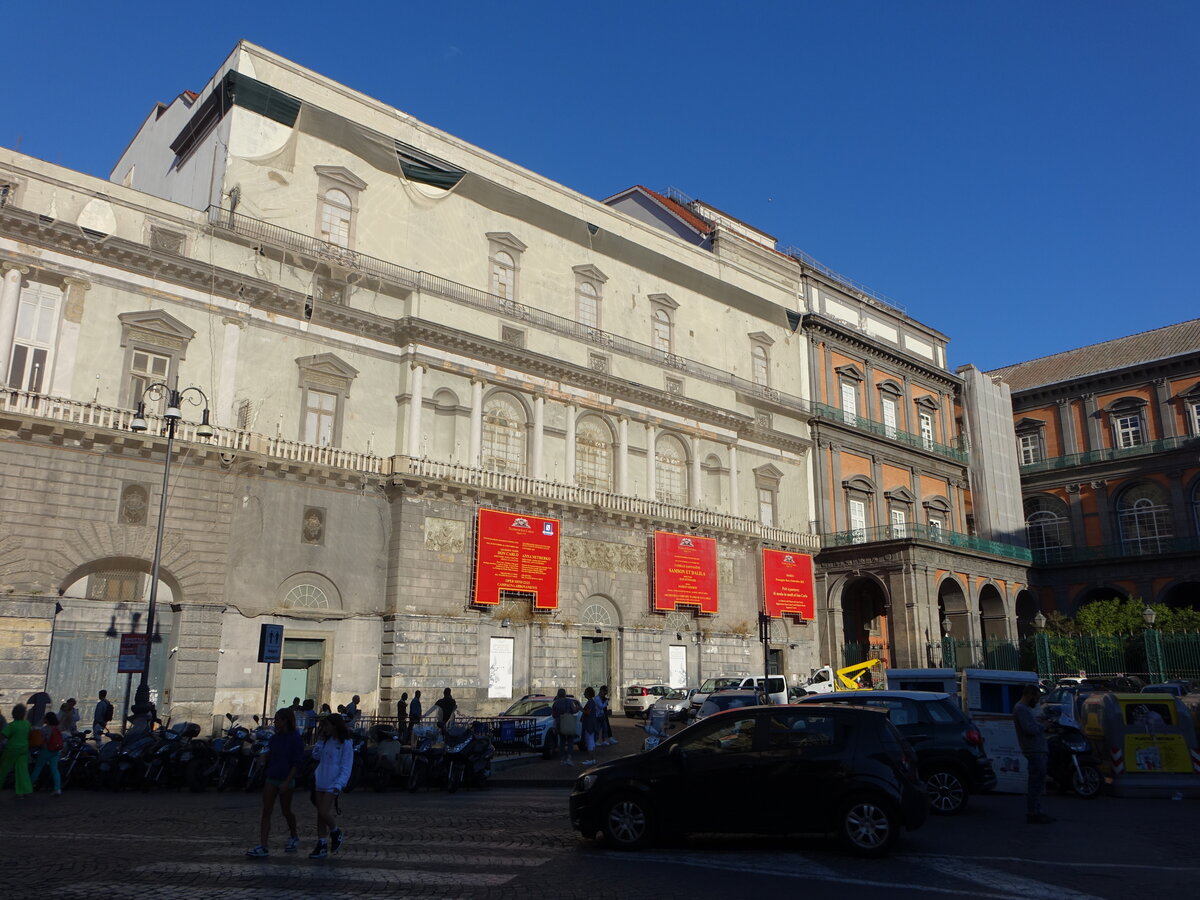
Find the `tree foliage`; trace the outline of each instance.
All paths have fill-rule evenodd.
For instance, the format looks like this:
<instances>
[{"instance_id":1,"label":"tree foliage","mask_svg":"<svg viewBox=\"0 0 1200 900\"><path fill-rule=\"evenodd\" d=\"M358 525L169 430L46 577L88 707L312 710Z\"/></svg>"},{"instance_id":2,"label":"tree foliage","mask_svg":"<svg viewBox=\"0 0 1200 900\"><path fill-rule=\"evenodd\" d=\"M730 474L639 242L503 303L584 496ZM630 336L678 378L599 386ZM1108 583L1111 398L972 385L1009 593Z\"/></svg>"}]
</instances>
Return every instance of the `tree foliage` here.
<instances>
[{"instance_id":1,"label":"tree foliage","mask_svg":"<svg viewBox=\"0 0 1200 900\"><path fill-rule=\"evenodd\" d=\"M1080 608L1073 619L1054 613L1047 617L1047 631L1053 634L1095 634L1104 635L1139 633L1146 627L1143 617L1143 611L1146 605L1140 597L1130 597L1125 599L1115 598L1093 601ZM1174 608L1161 604L1151 604L1156 616L1155 627L1161 631L1200 631L1200 611L1189 608Z\"/></svg>"}]
</instances>

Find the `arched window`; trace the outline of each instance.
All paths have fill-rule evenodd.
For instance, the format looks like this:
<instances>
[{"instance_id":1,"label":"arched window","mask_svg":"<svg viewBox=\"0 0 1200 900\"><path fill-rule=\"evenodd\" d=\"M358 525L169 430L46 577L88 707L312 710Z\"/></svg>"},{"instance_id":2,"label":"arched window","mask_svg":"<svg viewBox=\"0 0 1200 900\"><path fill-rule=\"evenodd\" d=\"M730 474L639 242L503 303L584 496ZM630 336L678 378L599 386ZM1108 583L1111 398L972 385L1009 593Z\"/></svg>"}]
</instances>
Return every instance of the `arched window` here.
<instances>
[{"instance_id":1,"label":"arched window","mask_svg":"<svg viewBox=\"0 0 1200 900\"><path fill-rule=\"evenodd\" d=\"M652 320L652 346L656 349L666 353L673 353L673 325L670 313L667 309L660 306L654 309Z\"/></svg>"},{"instance_id":2,"label":"arched window","mask_svg":"<svg viewBox=\"0 0 1200 900\"><path fill-rule=\"evenodd\" d=\"M1137 555L1168 551L1173 534L1170 511L1163 489L1159 485L1149 482L1144 482L1126 489L1120 496L1117 506L1118 522L1124 551L1129 554Z\"/></svg>"},{"instance_id":3,"label":"arched window","mask_svg":"<svg viewBox=\"0 0 1200 900\"><path fill-rule=\"evenodd\" d=\"M434 419L432 456L436 459L449 462L455 459L458 404L457 396L448 389L440 389L434 395Z\"/></svg>"},{"instance_id":4,"label":"arched window","mask_svg":"<svg viewBox=\"0 0 1200 900\"><path fill-rule=\"evenodd\" d=\"M752 379L755 384L763 386L769 386L769 360L767 348L761 344L755 343L752 348Z\"/></svg>"},{"instance_id":5,"label":"arched window","mask_svg":"<svg viewBox=\"0 0 1200 900\"><path fill-rule=\"evenodd\" d=\"M1044 558L1057 559L1063 556L1062 550L1072 546L1069 516L1067 505L1060 499L1047 494L1028 498L1024 504L1027 538L1030 549Z\"/></svg>"},{"instance_id":6,"label":"arched window","mask_svg":"<svg viewBox=\"0 0 1200 900\"><path fill-rule=\"evenodd\" d=\"M687 470L687 453L682 443L676 436L665 435L658 438L655 450L655 475L656 499L662 502L680 505L686 504L688 497Z\"/></svg>"},{"instance_id":7,"label":"arched window","mask_svg":"<svg viewBox=\"0 0 1200 900\"><path fill-rule=\"evenodd\" d=\"M600 304L599 293L596 287L591 281L582 281L578 283L576 295L577 319L581 325L591 328L600 328Z\"/></svg>"},{"instance_id":8,"label":"arched window","mask_svg":"<svg viewBox=\"0 0 1200 900\"><path fill-rule=\"evenodd\" d=\"M511 395L498 393L491 395L485 403L483 412L482 465L484 469L513 474L525 474L526 431L525 427L526 419L522 405Z\"/></svg>"},{"instance_id":9,"label":"arched window","mask_svg":"<svg viewBox=\"0 0 1200 900\"><path fill-rule=\"evenodd\" d=\"M340 189L332 188L323 193L319 237L324 240L343 248L348 248L350 244L351 224L353 209L349 195Z\"/></svg>"},{"instance_id":10,"label":"arched window","mask_svg":"<svg viewBox=\"0 0 1200 900\"><path fill-rule=\"evenodd\" d=\"M515 299L516 265L512 256L504 251L497 251L492 255L491 292L502 299L509 300Z\"/></svg>"},{"instance_id":11,"label":"arched window","mask_svg":"<svg viewBox=\"0 0 1200 900\"><path fill-rule=\"evenodd\" d=\"M575 478L578 485L599 490L608 491L613 490L613 444L612 433L606 424L597 417L591 416L580 419L576 431L576 459Z\"/></svg>"}]
</instances>

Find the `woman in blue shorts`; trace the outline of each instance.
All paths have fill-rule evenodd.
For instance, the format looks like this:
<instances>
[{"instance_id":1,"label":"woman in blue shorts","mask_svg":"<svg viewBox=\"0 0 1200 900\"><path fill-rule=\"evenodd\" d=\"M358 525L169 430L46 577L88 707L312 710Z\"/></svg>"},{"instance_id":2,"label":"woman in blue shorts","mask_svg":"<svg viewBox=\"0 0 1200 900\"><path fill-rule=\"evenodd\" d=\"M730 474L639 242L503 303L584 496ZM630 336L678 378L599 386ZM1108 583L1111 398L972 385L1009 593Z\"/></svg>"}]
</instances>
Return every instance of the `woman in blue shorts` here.
<instances>
[{"instance_id":1,"label":"woman in blue shorts","mask_svg":"<svg viewBox=\"0 0 1200 900\"><path fill-rule=\"evenodd\" d=\"M296 818L290 806L299 768L305 757L305 747L297 726L294 713L290 708L277 710L274 721L275 731L269 741L263 793L263 803L260 827L260 844L245 852L248 857L265 857L270 854L267 846L275 799L279 798L281 811L289 827L289 837L284 848L287 853L295 853L299 844Z\"/></svg>"}]
</instances>

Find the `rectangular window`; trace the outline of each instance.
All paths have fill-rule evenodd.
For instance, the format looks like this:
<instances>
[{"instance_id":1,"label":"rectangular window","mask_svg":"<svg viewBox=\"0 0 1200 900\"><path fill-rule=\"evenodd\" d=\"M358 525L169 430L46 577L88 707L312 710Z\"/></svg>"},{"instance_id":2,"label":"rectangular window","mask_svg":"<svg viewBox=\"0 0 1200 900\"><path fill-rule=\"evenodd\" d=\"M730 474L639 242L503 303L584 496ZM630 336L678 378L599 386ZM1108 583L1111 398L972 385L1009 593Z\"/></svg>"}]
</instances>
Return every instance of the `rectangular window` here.
<instances>
[{"instance_id":1,"label":"rectangular window","mask_svg":"<svg viewBox=\"0 0 1200 900\"><path fill-rule=\"evenodd\" d=\"M881 403L883 422L885 429L885 435L890 438L896 438L897 422L897 404L895 400L889 397L882 397Z\"/></svg>"},{"instance_id":2,"label":"rectangular window","mask_svg":"<svg viewBox=\"0 0 1200 900\"><path fill-rule=\"evenodd\" d=\"M928 520L929 535L932 540L939 540L941 537L944 525L943 521L939 518L930 517Z\"/></svg>"},{"instance_id":3,"label":"rectangular window","mask_svg":"<svg viewBox=\"0 0 1200 900\"><path fill-rule=\"evenodd\" d=\"M12 387L33 392L41 392L49 387L49 367L57 324L60 290L44 285L30 285L21 290L7 383Z\"/></svg>"},{"instance_id":4,"label":"rectangular window","mask_svg":"<svg viewBox=\"0 0 1200 900\"><path fill-rule=\"evenodd\" d=\"M851 534L851 540L855 543L866 542L866 505L864 501L851 499L848 504Z\"/></svg>"},{"instance_id":5,"label":"rectangular window","mask_svg":"<svg viewBox=\"0 0 1200 900\"><path fill-rule=\"evenodd\" d=\"M846 383L842 383L841 388L841 406L846 423L852 425L857 425L857 394L855 385Z\"/></svg>"},{"instance_id":6,"label":"rectangular window","mask_svg":"<svg viewBox=\"0 0 1200 900\"><path fill-rule=\"evenodd\" d=\"M1020 460L1022 465L1029 465L1041 461L1042 457L1040 436L1036 434L1025 434L1019 436L1019 444Z\"/></svg>"},{"instance_id":7,"label":"rectangular window","mask_svg":"<svg viewBox=\"0 0 1200 900\"><path fill-rule=\"evenodd\" d=\"M776 527L776 492L770 488L758 487L758 496L760 523L765 526L770 527Z\"/></svg>"},{"instance_id":8,"label":"rectangular window","mask_svg":"<svg viewBox=\"0 0 1200 900\"><path fill-rule=\"evenodd\" d=\"M130 391L129 396L130 404L134 406L143 399L144 392L154 383L166 383L170 362L170 357L145 351L135 351L131 355L129 382ZM149 399L147 399L147 410L151 405Z\"/></svg>"},{"instance_id":9,"label":"rectangular window","mask_svg":"<svg viewBox=\"0 0 1200 900\"><path fill-rule=\"evenodd\" d=\"M337 398L335 394L309 389L306 394L304 441L324 447L333 445Z\"/></svg>"},{"instance_id":10,"label":"rectangular window","mask_svg":"<svg viewBox=\"0 0 1200 900\"><path fill-rule=\"evenodd\" d=\"M933 438L934 436L933 417L930 413L922 412L919 416L920 433L923 446L928 449L932 448L934 442Z\"/></svg>"},{"instance_id":11,"label":"rectangular window","mask_svg":"<svg viewBox=\"0 0 1200 900\"><path fill-rule=\"evenodd\" d=\"M1140 415L1135 414L1117 417L1115 423L1119 448L1130 448L1142 445L1144 440Z\"/></svg>"},{"instance_id":12,"label":"rectangular window","mask_svg":"<svg viewBox=\"0 0 1200 900\"><path fill-rule=\"evenodd\" d=\"M1200 435L1200 401L1192 401L1189 406L1192 434L1195 435Z\"/></svg>"},{"instance_id":13,"label":"rectangular window","mask_svg":"<svg viewBox=\"0 0 1200 900\"><path fill-rule=\"evenodd\" d=\"M891 536L895 538L902 538L907 537L906 516L905 510L894 508L890 510Z\"/></svg>"}]
</instances>

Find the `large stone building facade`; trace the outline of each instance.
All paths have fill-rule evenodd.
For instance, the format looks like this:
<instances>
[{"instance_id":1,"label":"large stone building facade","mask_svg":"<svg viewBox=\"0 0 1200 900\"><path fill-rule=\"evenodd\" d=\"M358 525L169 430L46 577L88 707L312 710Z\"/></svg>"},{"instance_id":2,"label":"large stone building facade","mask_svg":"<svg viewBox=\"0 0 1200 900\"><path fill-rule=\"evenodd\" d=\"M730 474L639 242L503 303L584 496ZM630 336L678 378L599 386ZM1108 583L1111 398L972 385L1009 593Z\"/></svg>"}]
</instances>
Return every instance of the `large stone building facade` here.
<instances>
[{"instance_id":1,"label":"large stone building facade","mask_svg":"<svg viewBox=\"0 0 1200 900\"><path fill-rule=\"evenodd\" d=\"M1029 629L1038 610L1073 615L1083 604L1100 599L1138 597L1147 602L1200 609L1200 417L1200 320L1193 320L1008 366L988 373L1011 388L1029 547L1033 550L1035 594L1018 610L1021 629Z\"/></svg>"},{"instance_id":2,"label":"large stone building facade","mask_svg":"<svg viewBox=\"0 0 1200 900\"><path fill-rule=\"evenodd\" d=\"M259 48L242 42L203 89L154 108L105 182L9 151L0 151L0 344L7 387L0 405L4 531L0 538L0 703L47 684L53 694L123 693L114 666L120 634L144 629L166 446L155 382L202 388L201 406L185 404L168 489L150 680L161 708L186 719L261 708L266 670L256 661L260 624L285 625L283 661L265 699L343 702L357 692L365 709L390 709L402 691L452 689L473 712L493 712L527 691L647 682L695 683L711 674L758 670L763 547L818 555L817 618L781 617L771 624L771 665L797 681L871 622L845 573L869 570L908 637L896 643L895 661L920 664L919 637L940 614L1007 618L1024 578L1012 558L945 539L971 530L972 476L964 439L968 378L946 372L944 338L716 208L638 187L595 202ZM525 592L476 597L480 509L555 520L560 537L556 604L542 611ZM716 611L655 601L653 535L715 545ZM835 536L860 527L844 498L871 485L872 526L897 522L886 511L908 503L916 537L870 543L876 562L853 562ZM864 383L862 423L876 393L903 398L903 437L865 432L837 401L832 372ZM206 401L216 436L202 441L195 429ZM138 401L146 401L149 432L130 431ZM937 415L931 444L921 438L926 410ZM869 323L836 311L873 310ZM948 578L963 596L943 603Z\"/></svg>"}]
</instances>

